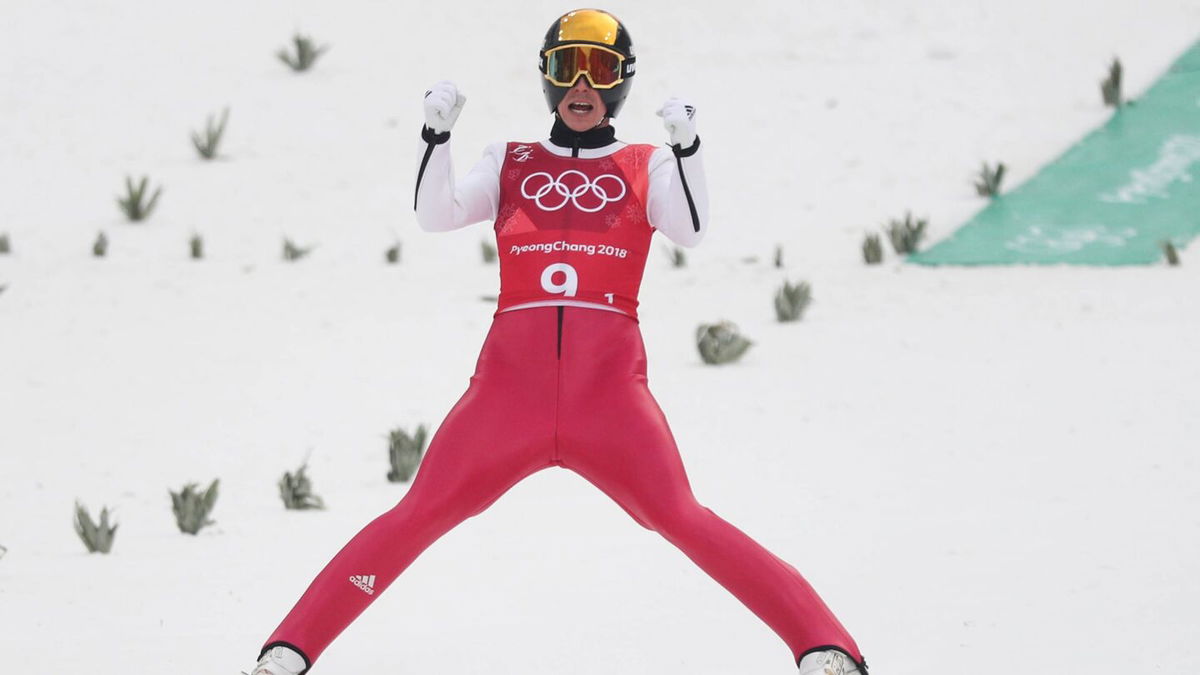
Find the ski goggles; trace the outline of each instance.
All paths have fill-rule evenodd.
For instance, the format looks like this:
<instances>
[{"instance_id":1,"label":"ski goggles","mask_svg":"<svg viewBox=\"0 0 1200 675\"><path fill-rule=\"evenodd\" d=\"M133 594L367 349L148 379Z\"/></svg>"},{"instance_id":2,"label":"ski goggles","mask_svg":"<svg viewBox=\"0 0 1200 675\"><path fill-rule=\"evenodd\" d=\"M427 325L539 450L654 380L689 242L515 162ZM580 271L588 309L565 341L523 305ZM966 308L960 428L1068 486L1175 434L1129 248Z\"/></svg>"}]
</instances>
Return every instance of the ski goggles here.
<instances>
[{"instance_id":1,"label":"ski goggles","mask_svg":"<svg viewBox=\"0 0 1200 675\"><path fill-rule=\"evenodd\" d=\"M563 87L572 87L582 74L594 89L610 89L620 84L628 77L632 77L635 72L635 59L625 57L615 50L596 45L566 45L550 49L542 54L540 69L546 79L556 86Z\"/></svg>"}]
</instances>

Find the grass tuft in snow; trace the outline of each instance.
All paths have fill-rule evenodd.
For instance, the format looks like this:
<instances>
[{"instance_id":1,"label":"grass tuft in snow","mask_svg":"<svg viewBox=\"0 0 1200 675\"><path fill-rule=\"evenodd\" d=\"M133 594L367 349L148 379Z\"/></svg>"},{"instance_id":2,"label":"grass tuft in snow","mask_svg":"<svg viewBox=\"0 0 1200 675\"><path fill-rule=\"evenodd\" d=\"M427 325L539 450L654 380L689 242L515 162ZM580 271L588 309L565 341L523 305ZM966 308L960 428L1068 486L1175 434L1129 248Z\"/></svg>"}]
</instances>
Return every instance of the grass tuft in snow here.
<instances>
[{"instance_id":1,"label":"grass tuft in snow","mask_svg":"<svg viewBox=\"0 0 1200 675\"><path fill-rule=\"evenodd\" d=\"M92 250L93 256L98 258L105 257L108 249L108 239L102 230L98 234L92 245Z\"/></svg>"},{"instance_id":2,"label":"grass tuft in snow","mask_svg":"<svg viewBox=\"0 0 1200 675\"><path fill-rule=\"evenodd\" d=\"M753 343L741 335L737 327L733 323L723 320L715 324L701 324L697 330L696 337L698 350L704 363L711 365L720 365L734 362L740 359Z\"/></svg>"},{"instance_id":3,"label":"grass tuft in snow","mask_svg":"<svg viewBox=\"0 0 1200 675\"><path fill-rule=\"evenodd\" d=\"M1101 91L1104 104L1109 107L1118 108L1123 104L1122 95L1122 65L1118 58L1114 58L1110 65L1108 75L1101 83Z\"/></svg>"},{"instance_id":4,"label":"grass tuft in snow","mask_svg":"<svg viewBox=\"0 0 1200 675\"><path fill-rule=\"evenodd\" d=\"M198 233L194 233L189 240L189 248L191 260L200 260L204 258L204 241L202 236Z\"/></svg>"},{"instance_id":5,"label":"grass tuft in snow","mask_svg":"<svg viewBox=\"0 0 1200 675\"><path fill-rule=\"evenodd\" d=\"M208 117L205 131L203 135L197 132L192 132L192 141L197 151L203 159L210 160L216 157L219 145L227 124L229 111L227 106L223 111L219 123L215 123L212 114Z\"/></svg>"},{"instance_id":6,"label":"grass tuft in snow","mask_svg":"<svg viewBox=\"0 0 1200 675\"><path fill-rule=\"evenodd\" d=\"M892 219L885 228L895 252L900 255L904 255L915 252L924 235L928 220L922 219L914 219L911 212L907 212L903 220Z\"/></svg>"},{"instance_id":7,"label":"grass tuft in snow","mask_svg":"<svg viewBox=\"0 0 1200 675\"><path fill-rule=\"evenodd\" d=\"M687 261L686 253L681 247L675 246L666 246L665 251L667 256L670 261L673 268L681 268L686 267Z\"/></svg>"},{"instance_id":8,"label":"grass tuft in snow","mask_svg":"<svg viewBox=\"0 0 1200 675\"><path fill-rule=\"evenodd\" d=\"M295 473L285 472L278 483L280 494L286 509L293 510L325 509L325 505L322 498L313 493L311 481L306 473L307 461Z\"/></svg>"},{"instance_id":9,"label":"grass tuft in snow","mask_svg":"<svg viewBox=\"0 0 1200 675\"><path fill-rule=\"evenodd\" d=\"M0 254L4 254L6 255L11 253L11 243L9 235L6 233L0 233Z\"/></svg>"},{"instance_id":10,"label":"grass tuft in snow","mask_svg":"<svg viewBox=\"0 0 1200 675\"><path fill-rule=\"evenodd\" d=\"M126 176L126 195L122 197L118 196L117 201L122 211L130 221L137 222L142 220L149 216L155 207L162 192L162 186L158 187L150 197L146 200L149 178L143 176L138 185L134 186L132 177Z\"/></svg>"},{"instance_id":11,"label":"grass tuft in snow","mask_svg":"<svg viewBox=\"0 0 1200 675\"><path fill-rule=\"evenodd\" d=\"M775 268L783 268L783 249L782 245L777 245L775 248L773 260L773 264Z\"/></svg>"},{"instance_id":12,"label":"grass tuft in snow","mask_svg":"<svg viewBox=\"0 0 1200 675\"><path fill-rule=\"evenodd\" d=\"M862 247L863 258L866 264L873 265L881 263L883 258L883 248L880 236L876 234L867 234L863 242Z\"/></svg>"},{"instance_id":13,"label":"grass tuft in snow","mask_svg":"<svg viewBox=\"0 0 1200 675\"><path fill-rule=\"evenodd\" d=\"M291 262L295 262L305 257L311 253L313 246L303 247L298 246L288 238L284 238L282 256L284 261Z\"/></svg>"},{"instance_id":14,"label":"grass tuft in snow","mask_svg":"<svg viewBox=\"0 0 1200 675\"><path fill-rule=\"evenodd\" d=\"M414 475L421 461L425 448L427 429L422 423L411 437L404 429L398 428L390 431L388 436L389 448L389 460L391 468L387 475L388 482L408 482Z\"/></svg>"},{"instance_id":15,"label":"grass tuft in snow","mask_svg":"<svg viewBox=\"0 0 1200 675\"><path fill-rule=\"evenodd\" d=\"M388 248L385 253L385 259L388 264L396 264L400 262L402 249L401 242L397 241L394 245Z\"/></svg>"},{"instance_id":16,"label":"grass tuft in snow","mask_svg":"<svg viewBox=\"0 0 1200 675\"><path fill-rule=\"evenodd\" d=\"M811 285L805 281L801 281L794 285L786 281L775 293L774 302L775 310L778 321L783 322L790 322L799 321L812 300Z\"/></svg>"},{"instance_id":17,"label":"grass tuft in snow","mask_svg":"<svg viewBox=\"0 0 1200 675\"><path fill-rule=\"evenodd\" d=\"M201 493L198 489L198 485L194 483L189 483L179 492L170 491L173 510L177 524L181 532L194 535L198 533L203 527L215 523L209 517L217 499L219 479L214 479L208 488Z\"/></svg>"},{"instance_id":18,"label":"grass tuft in snow","mask_svg":"<svg viewBox=\"0 0 1200 675\"><path fill-rule=\"evenodd\" d=\"M329 45L316 46L311 38L298 33L293 36L294 55L285 48L280 49L277 53L277 57L294 71L299 73L309 70L315 63L319 57L329 49Z\"/></svg>"},{"instance_id":19,"label":"grass tuft in snow","mask_svg":"<svg viewBox=\"0 0 1200 675\"><path fill-rule=\"evenodd\" d=\"M481 243L481 251L482 259L485 264L491 264L496 262L497 258L497 251L494 245L489 240L483 240Z\"/></svg>"},{"instance_id":20,"label":"grass tuft in snow","mask_svg":"<svg viewBox=\"0 0 1200 675\"><path fill-rule=\"evenodd\" d=\"M75 505L75 516L74 523L75 531L83 542L89 553L110 553L118 525L114 522L110 524L109 517L109 511L107 507L101 508L99 522L94 521L84 506L77 501Z\"/></svg>"},{"instance_id":21,"label":"grass tuft in snow","mask_svg":"<svg viewBox=\"0 0 1200 675\"><path fill-rule=\"evenodd\" d=\"M1180 260L1177 248L1172 241L1168 240L1162 242L1161 245L1167 264L1171 266L1180 266Z\"/></svg>"},{"instance_id":22,"label":"grass tuft in snow","mask_svg":"<svg viewBox=\"0 0 1200 675\"><path fill-rule=\"evenodd\" d=\"M998 162L995 167L989 166L985 161L974 183L977 194L984 197L994 197L999 194L1000 188L1006 168L1002 162Z\"/></svg>"},{"instance_id":23,"label":"grass tuft in snow","mask_svg":"<svg viewBox=\"0 0 1200 675\"><path fill-rule=\"evenodd\" d=\"M2 559L7 552L7 548L2 545L0 545L0 559Z\"/></svg>"}]
</instances>

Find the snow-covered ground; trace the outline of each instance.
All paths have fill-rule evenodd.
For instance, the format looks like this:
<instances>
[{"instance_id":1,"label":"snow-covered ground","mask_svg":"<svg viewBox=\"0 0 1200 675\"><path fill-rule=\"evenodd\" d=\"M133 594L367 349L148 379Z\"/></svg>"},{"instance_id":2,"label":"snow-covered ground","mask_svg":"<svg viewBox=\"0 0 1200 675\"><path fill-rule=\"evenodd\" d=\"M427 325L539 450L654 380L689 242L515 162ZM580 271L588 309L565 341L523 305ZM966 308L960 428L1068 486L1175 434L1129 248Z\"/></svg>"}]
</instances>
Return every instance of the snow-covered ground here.
<instances>
[{"instance_id":1,"label":"snow-covered ground","mask_svg":"<svg viewBox=\"0 0 1200 675\"><path fill-rule=\"evenodd\" d=\"M608 4L632 28L640 71L618 127L625 140L662 141L656 106L675 93L697 103L713 201L712 233L681 271L652 255L641 299L652 387L672 424L699 499L805 572L857 638L878 674L1057 672L1186 672L1200 668L1200 355L1200 257L1185 249L1180 269L928 269L860 264L861 236L908 208L931 218L934 238L945 235L982 205L968 183L982 160L1008 162L1013 186L1105 119L1097 84L1114 54L1126 63L1127 91L1136 96L1199 36L1200 1L1163 0L1092 3L1018 1L649 3L621 0ZM318 569L360 526L402 497L405 487L386 483L385 433L394 426L436 425L465 387L493 308L497 271L478 260L487 225L444 236L419 232L410 212L421 92L442 77L457 81L469 98L452 143L462 171L491 140L542 138L549 124L535 74L535 50L561 3L237 2L181 3L4 0L0 13L0 226L15 248L0 264L0 546L0 657L9 671L231 673L249 666L258 648ZM738 675L794 672L782 641L682 556L569 471L542 471L437 543L327 652L315 672ZM220 476L217 525L192 538L176 532L166 490ZM696 324L731 318L757 343L738 366L703 367L691 343ZM114 507L120 526L111 556L87 555L70 527L74 500ZM127 173L166 185L158 211L143 225L123 223L113 201ZM274 482L311 454L310 471L328 512L284 512ZM801 325L775 324L769 298L783 278L811 280L817 300ZM310 75L293 76L272 55L298 28L333 46ZM221 161L198 161L187 136L227 104L232 114ZM278 259L283 236L317 249L291 266ZM187 260L187 238L202 233L209 259ZM89 257L99 230L112 240L107 260ZM384 266L383 250L401 239L403 264ZM785 247L786 270L769 265L775 244Z\"/></svg>"}]
</instances>

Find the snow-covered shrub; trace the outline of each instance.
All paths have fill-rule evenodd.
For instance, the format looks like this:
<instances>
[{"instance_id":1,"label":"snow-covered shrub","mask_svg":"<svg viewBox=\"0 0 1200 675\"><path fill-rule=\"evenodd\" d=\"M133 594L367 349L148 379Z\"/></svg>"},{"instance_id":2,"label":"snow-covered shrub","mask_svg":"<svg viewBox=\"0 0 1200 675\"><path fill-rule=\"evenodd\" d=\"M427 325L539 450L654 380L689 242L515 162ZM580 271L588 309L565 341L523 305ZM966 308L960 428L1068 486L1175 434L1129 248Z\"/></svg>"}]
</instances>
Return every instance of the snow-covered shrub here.
<instances>
[{"instance_id":1,"label":"snow-covered shrub","mask_svg":"<svg viewBox=\"0 0 1200 675\"><path fill-rule=\"evenodd\" d=\"M311 38L298 33L293 36L293 45L295 49L295 55L289 52L287 48L282 48L277 53L277 57L296 72L304 72L311 68L319 57L329 49L328 45L315 46Z\"/></svg>"},{"instance_id":2,"label":"snow-covered shrub","mask_svg":"<svg viewBox=\"0 0 1200 675\"><path fill-rule=\"evenodd\" d=\"M493 264L497 259L497 251L494 245L489 240L483 240L481 243L481 253L484 264Z\"/></svg>"},{"instance_id":3,"label":"snow-covered shrub","mask_svg":"<svg viewBox=\"0 0 1200 675\"><path fill-rule=\"evenodd\" d=\"M862 245L862 251L865 263L871 265L882 263L883 253L883 249L880 236L876 234L868 234L865 238Z\"/></svg>"},{"instance_id":4,"label":"snow-covered shrub","mask_svg":"<svg viewBox=\"0 0 1200 675\"><path fill-rule=\"evenodd\" d=\"M1178 266L1180 262L1178 251L1173 242L1169 240L1161 242L1161 245L1166 261L1170 266Z\"/></svg>"},{"instance_id":5,"label":"snow-covered shrub","mask_svg":"<svg viewBox=\"0 0 1200 675\"><path fill-rule=\"evenodd\" d=\"M1108 76L1101 83L1102 98L1105 105L1109 107L1119 108L1123 104L1122 95L1122 66L1118 58L1114 58L1110 66Z\"/></svg>"},{"instance_id":6,"label":"snow-covered shrub","mask_svg":"<svg viewBox=\"0 0 1200 675\"><path fill-rule=\"evenodd\" d=\"M305 247L298 246L289 239L285 238L283 244L283 251L282 255L284 260L290 262L298 261L308 255L312 250L313 246Z\"/></svg>"},{"instance_id":7,"label":"snow-covered shrub","mask_svg":"<svg viewBox=\"0 0 1200 675\"><path fill-rule=\"evenodd\" d=\"M204 527L214 523L209 517L218 495L218 487L219 479L214 479L208 488L202 492L198 490L198 485L194 483L189 483L179 492L170 491L175 519L180 530L185 533L195 535Z\"/></svg>"},{"instance_id":8,"label":"snow-covered shrub","mask_svg":"<svg viewBox=\"0 0 1200 675\"><path fill-rule=\"evenodd\" d=\"M687 263L687 259L685 251L681 247L675 246L669 246L665 249L668 258L671 262L672 267L677 268L685 267Z\"/></svg>"},{"instance_id":9,"label":"snow-covered shrub","mask_svg":"<svg viewBox=\"0 0 1200 675\"><path fill-rule=\"evenodd\" d=\"M994 168L984 162L978 176L975 181L975 188L979 196L989 197L993 197L999 194L1000 186L1007 167L1001 162L998 162Z\"/></svg>"},{"instance_id":10,"label":"snow-covered shrub","mask_svg":"<svg viewBox=\"0 0 1200 675\"><path fill-rule=\"evenodd\" d=\"M94 257L105 257L107 252L108 244L108 239L102 230L93 242L92 251Z\"/></svg>"},{"instance_id":11,"label":"snow-covered shrub","mask_svg":"<svg viewBox=\"0 0 1200 675\"><path fill-rule=\"evenodd\" d=\"M7 233L0 233L0 254L11 254L11 244L9 236Z\"/></svg>"},{"instance_id":12,"label":"snow-covered shrub","mask_svg":"<svg viewBox=\"0 0 1200 675\"><path fill-rule=\"evenodd\" d=\"M201 157L206 160L210 160L216 157L219 145L228 120L229 108L224 108L219 124L214 122L214 118L210 115L207 120L206 130L203 135L197 132L192 133L193 144Z\"/></svg>"},{"instance_id":13,"label":"snow-covered shrub","mask_svg":"<svg viewBox=\"0 0 1200 675\"><path fill-rule=\"evenodd\" d=\"M895 252L900 255L905 255L916 251L919 243L923 236L928 222L924 219L914 219L911 212L907 212L903 220L892 219L885 228Z\"/></svg>"},{"instance_id":14,"label":"snow-covered shrub","mask_svg":"<svg viewBox=\"0 0 1200 675\"><path fill-rule=\"evenodd\" d=\"M427 432L426 425L418 425L416 432L410 436L404 429L398 428L389 432L389 459L391 468L387 475L387 479L391 482L408 482L414 475L421 461L424 452Z\"/></svg>"},{"instance_id":15,"label":"snow-covered shrub","mask_svg":"<svg viewBox=\"0 0 1200 675\"><path fill-rule=\"evenodd\" d=\"M397 242L385 251L385 260L390 264L396 264L400 261L401 253L401 242Z\"/></svg>"},{"instance_id":16,"label":"snow-covered shrub","mask_svg":"<svg viewBox=\"0 0 1200 675\"><path fill-rule=\"evenodd\" d=\"M322 498L313 493L311 481L306 473L307 463L304 463L295 473L285 472L278 483L282 500L286 509L293 510L324 509L325 505Z\"/></svg>"},{"instance_id":17,"label":"snow-covered shrub","mask_svg":"<svg viewBox=\"0 0 1200 675\"><path fill-rule=\"evenodd\" d=\"M108 507L103 507L100 513L99 523L94 521L84 506L77 501L75 505L75 517L74 524L75 530L90 554L97 552L106 554L110 552L118 525L114 521L110 524Z\"/></svg>"},{"instance_id":18,"label":"snow-covered shrub","mask_svg":"<svg viewBox=\"0 0 1200 675\"><path fill-rule=\"evenodd\" d=\"M204 258L204 246L203 237L197 233L192 235L189 241L190 256L192 259L199 260Z\"/></svg>"},{"instance_id":19,"label":"snow-covered shrub","mask_svg":"<svg viewBox=\"0 0 1200 675\"><path fill-rule=\"evenodd\" d=\"M791 322L800 320L812 300L811 287L808 282L802 281L794 285L786 281L775 293L774 301L775 311L779 322Z\"/></svg>"},{"instance_id":20,"label":"snow-covered shrub","mask_svg":"<svg viewBox=\"0 0 1200 675\"><path fill-rule=\"evenodd\" d=\"M741 335L736 325L727 321L721 321L715 324L702 324L698 327L696 337L698 349L702 359L706 364L719 365L738 361L753 343Z\"/></svg>"},{"instance_id":21,"label":"snow-covered shrub","mask_svg":"<svg viewBox=\"0 0 1200 675\"><path fill-rule=\"evenodd\" d=\"M132 177L126 176L126 195L122 197L118 196L117 201L122 211L130 221L140 221L148 217L153 210L162 192L162 186L156 188L152 196L146 201L146 193L148 186L148 177L143 176L137 187L134 186Z\"/></svg>"}]
</instances>

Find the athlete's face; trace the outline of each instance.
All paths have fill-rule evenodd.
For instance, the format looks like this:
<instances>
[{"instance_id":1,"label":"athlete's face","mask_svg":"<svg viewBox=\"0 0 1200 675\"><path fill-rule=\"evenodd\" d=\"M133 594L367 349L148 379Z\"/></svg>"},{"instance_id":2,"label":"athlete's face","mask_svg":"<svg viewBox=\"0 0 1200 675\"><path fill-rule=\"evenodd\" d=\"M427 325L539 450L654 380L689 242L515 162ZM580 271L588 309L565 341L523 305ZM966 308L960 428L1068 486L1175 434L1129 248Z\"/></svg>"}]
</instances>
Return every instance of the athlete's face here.
<instances>
[{"instance_id":1,"label":"athlete's face","mask_svg":"<svg viewBox=\"0 0 1200 675\"><path fill-rule=\"evenodd\" d=\"M582 132L598 126L603 122L607 123L605 119L606 108L598 92L590 86L585 77L580 76L561 101L557 108L558 115L569 128L577 132Z\"/></svg>"}]
</instances>

